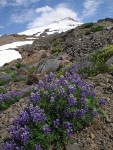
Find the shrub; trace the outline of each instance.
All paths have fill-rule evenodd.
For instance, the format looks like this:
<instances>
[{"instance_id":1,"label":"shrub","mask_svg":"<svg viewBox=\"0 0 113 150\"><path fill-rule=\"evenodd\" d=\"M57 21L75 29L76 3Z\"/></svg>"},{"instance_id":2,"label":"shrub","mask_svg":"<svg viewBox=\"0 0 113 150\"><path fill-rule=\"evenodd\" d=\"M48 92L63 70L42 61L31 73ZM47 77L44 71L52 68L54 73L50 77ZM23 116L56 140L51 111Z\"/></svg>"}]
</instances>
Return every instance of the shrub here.
<instances>
[{"instance_id":1,"label":"shrub","mask_svg":"<svg viewBox=\"0 0 113 150\"><path fill-rule=\"evenodd\" d=\"M92 61L100 61L104 63L112 56L113 56L113 45L109 45L105 47L94 53L91 58Z\"/></svg>"},{"instance_id":2,"label":"shrub","mask_svg":"<svg viewBox=\"0 0 113 150\"><path fill-rule=\"evenodd\" d=\"M55 40L52 45L52 49L51 52L53 53L57 53L61 52L63 41L63 39L59 38Z\"/></svg>"},{"instance_id":3,"label":"shrub","mask_svg":"<svg viewBox=\"0 0 113 150\"><path fill-rule=\"evenodd\" d=\"M76 72L78 67L73 63L72 67L66 68L64 76L60 76L59 79L55 78L54 74L50 72L50 75L46 75L44 82L40 81L38 85L34 88L34 92L30 96L29 106L23 110L20 114L17 119L15 119L10 127L9 126L10 139L5 141L5 142L2 146L2 150L9 149L15 150L16 148L24 150L40 150L44 149L49 150L50 148L57 149L61 148L65 149L65 145L70 139L76 131L83 129L87 125L92 124L93 120L101 111L100 105L101 106L105 104L105 100L102 99L99 101L96 99L94 90L93 89L93 85L89 85L83 80L80 77Z\"/></svg>"},{"instance_id":4,"label":"shrub","mask_svg":"<svg viewBox=\"0 0 113 150\"><path fill-rule=\"evenodd\" d=\"M108 65L106 62L113 56L113 45L109 45L101 49L96 52L93 53L86 58L85 59L81 59L79 65L78 73L83 77L94 76L100 73L110 72L113 71L113 68L112 63Z\"/></svg>"},{"instance_id":5,"label":"shrub","mask_svg":"<svg viewBox=\"0 0 113 150\"><path fill-rule=\"evenodd\" d=\"M19 68L25 66L23 64L19 63L18 62L15 66L17 67L15 68Z\"/></svg>"},{"instance_id":6,"label":"shrub","mask_svg":"<svg viewBox=\"0 0 113 150\"><path fill-rule=\"evenodd\" d=\"M86 23L80 26L80 28L85 29L85 28L89 28L95 25L94 24L93 22L89 22L91 23Z\"/></svg>"},{"instance_id":7,"label":"shrub","mask_svg":"<svg viewBox=\"0 0 113 150\"><path fill-rule=\"evenodd\" d=\"M7 93L7 90L3 88L0 88L0 94L3 93L3 94Z\"/></svg>"},{"instance_id":8,"label":"shrub","mask_svg":"<svg viewBox=\"0 0 113 150\"><path fill-rule=\"evenodd\" d=\"M96 27L92 27L90 30L90 32L96 32L101 31L105 28L102 26L98 26Z\"/></svg>"}]
</instances>

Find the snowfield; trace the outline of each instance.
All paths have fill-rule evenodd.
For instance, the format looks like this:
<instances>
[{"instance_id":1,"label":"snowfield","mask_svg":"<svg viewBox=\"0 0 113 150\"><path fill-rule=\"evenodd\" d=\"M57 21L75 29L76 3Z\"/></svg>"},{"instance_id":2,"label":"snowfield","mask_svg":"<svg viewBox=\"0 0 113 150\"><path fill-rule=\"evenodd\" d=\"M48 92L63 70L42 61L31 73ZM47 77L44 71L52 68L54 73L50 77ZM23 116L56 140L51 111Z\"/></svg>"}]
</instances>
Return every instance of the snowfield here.
<instances>
[{"instance_id":1,"label":"snowfield","mask_svg":"<svg viewBox=\"0 0 113 150\"><path fill-rule=\"evenodd\" d=\"M81 25L82 23L73 19L69 17L68 17L66 18L65 18L59 21L55 21L49 25L45 26L32 29L27 30L23 32L18 33L18 34L23 35L32 36L30 37L29 37L25 40L30 40L32 41L27 41L15 42L8 44L0 46L0 66L4 65L4 64L9 62L15 59L22 58L20 54L18 53L20 52L15 51L14 48L16 48L16 47L28 44L32 44L34 40L38 38L39 35L40 37L41 33L44 38L45 34L49 35L51 34L64 32L66 31L74 28Z\"/></svg>"},{"instance_id":2,"label":"snowfield","mask_svg":"<svg viewBox=\"0 0 113 150\"><path fill-rule=\"evenodd\" d=\"M18 48L16 47L28 44L32 44L34 42L32 41L22 41L18 42L15 42L8 44L0 46L0 66L4 65L4 64L16 59L21 58L22 58L19 52L14 50L14 48Z\"/></svg>"},{"instance_id":3,"label":"snowfield","mask_svg":"<svg viewBox=\"0 0 113 150\"><path fill-rule=\"evenodd\" d=\"M36 28L27 30L23 32L18 33L18 34L23 35L28 35L28 36L32 35L39 36L46 31L47 34L49 34L47 35L52 34L56 32L58 33L65 32L68 30L69 30L81 25L82 23L79 22L74 20L74 19L68 17L68 18L63 19L59 21L56 21L51 24L50 25Z\"/></svg>"}]
</instances>

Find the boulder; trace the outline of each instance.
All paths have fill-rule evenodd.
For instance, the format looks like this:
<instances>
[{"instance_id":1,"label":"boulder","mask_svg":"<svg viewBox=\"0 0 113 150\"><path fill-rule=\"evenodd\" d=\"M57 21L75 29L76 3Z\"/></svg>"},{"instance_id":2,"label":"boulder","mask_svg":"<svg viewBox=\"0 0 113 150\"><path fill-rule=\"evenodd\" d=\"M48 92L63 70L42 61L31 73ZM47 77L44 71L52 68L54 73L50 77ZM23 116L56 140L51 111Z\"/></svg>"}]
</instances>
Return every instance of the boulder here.
<instances>
[{"instance_id":1,"label":"boulder","mask_svg":"<svg viewBox=\"0 0 113 150\"><path fill-rule=\"evenodd\" d=\"M1 72L0 75L0 80L4 81L2 82L6 82L10 81L10 77L7 73L3 72Z\"/></svg>"},{"instance_id":2,"label":"boulder","mask_svg":"<svg viewBox=\"0 0 113 150\"><path fill-rule=\"evenodd\" d=\"M56 70L60 69L61 65L61 60L53 59L48 59L43 67L41 71L41 75L42 73L43 75L48 73L58 71Z\"/></svg>"}]
</instances>

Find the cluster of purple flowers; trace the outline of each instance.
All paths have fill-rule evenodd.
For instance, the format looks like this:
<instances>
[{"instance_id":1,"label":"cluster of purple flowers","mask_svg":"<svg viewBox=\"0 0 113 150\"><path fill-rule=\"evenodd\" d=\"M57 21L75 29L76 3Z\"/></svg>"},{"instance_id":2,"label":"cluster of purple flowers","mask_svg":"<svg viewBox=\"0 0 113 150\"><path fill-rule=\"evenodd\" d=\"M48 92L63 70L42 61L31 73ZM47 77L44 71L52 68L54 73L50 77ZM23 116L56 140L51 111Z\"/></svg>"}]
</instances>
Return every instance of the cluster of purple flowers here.
<instances>
[{"instance_id":1,"label":"cluster of purple flowers","mask_svg":"<svg viewBox=\"0 0 113 150\"><path fill-rule=\"evenodd\" d=\"M47 124L46 123L43 127L43 131L45 135L48 135L51 131L51 130Z\"/></svg>"},{"instance_id":2,"label":"cluster of purple flowers","mask_svg":"<svg viewBox=\"0 0 113 150\"><path fill-rule=\"evenodd\" d=\"M18 147L17 144L11 141L12 142L7 142L4 144L2 144L2 149L5 150L24 150L24 147L22 146Z\"/></svg>"},{"instance_id":3,"label":"cluster of purple flowers","mask_svg":"<svg viewBox=\"0 0 113 150\"><path fill-rule=\"evenodd\" d=\"M67 134L68 138L69 137L73 136L74 132L73 134L74 130L73 132L73 127L72 123L71 123L68 121L67 121L63 123L64 128L66 128Z\"/></svg>"},{"instance_id":4,"label":"cluster of purple flowers","mask_svg":"<svg viewBox=\"0 0 113 150\"><path fill-rule=\"evenodd\" d=\"M43 150L41 146L39 145L41 144L39 144L35 146L34 150Z\"/></svg>"},{"instance_id":5,"label":"cluster of purple flowers","mask_svg":"<svg viewBox=\"0 0 113 150\"><path fill-rule=\"evenodd\" d=\"M10 92L3 94L2 92L0 95L0 107L2 110L2 105L6 103L9 104L13 103L16 99L18 99L22 96L22 92L16 91L8 91Z\"/></svg>"},{"instance_id":6,"label":"cluster of purple flowers","mask_svg":"<svg viewBox=\"0 0 113 150\"><path fill-rule=\"evenodd\" d=\"M49 73L51 74L45 76L45 79L43 83L43 81L39 81L38 85L34 88L34 92L32 93L31 94L29 103L29 107L24 109L20 114L17 119L16 118L13 122L13 130L12 128L9 130L10 134L13 144L18 144L14 140L14 139L22 141L24 146L28 141L33 140L33 139L30 138L30 134L33 130L29 128L31 124L37 129L42 129L40 130L36 130L37 132L41 132L41 134L45 135L42 137L47 137L49 134L49 138L54 133L58 132L62 134L63 136L64 132L64 129L67 133L67 137L73 136L74 133L79 126L73 127L78 124L77 123L78 121L83 119L87 120L87 118L92 118L97 116L97 112L96 108L101 106L105 104L104 100L97 101L96 98L93 85L89 84L88 84L83 80L80 77L76 72L78 68L78 66L74 64L69 68L65 68L65 74L59 77L61 78L57 79L53 73ZM34 149L37 150L42 150L42 148L39 142L35 139L34 140L38 142L34 142ZM4 145L5 147L5 143L3 146L3 150L5 150ZM61 138L57 138L60 139L61 141ZM89 119L88 122L89 124ZM86 125L86 120L85 123ZM6 145L8 144L7 142Z\"/></svg>"},{"instance_id":7,"label":"cluster of purple flowers","mask_svg":"<svg viewBox=\"0 0 113 150\"><path fill-rule=\"evenodd\" d=\"M23 127L11 125L9 129L8 128L10 135L10 136L12 140L12 141L16 141L17 143L17 141L25 144L29 141L30 133L30 129L27 127Z\"/></svg>"},{"instance_id":8,"label":"cluster of purple flowers","mask_svg":"<svg viewBox=\"0 0 113 150\"><path fill-rule=\"evenodd\" d=\"M39 108L40 107L35 108L37 107L29 107L31 108L26 108L19 114L18 118L16 118L13 122L14 125L17 126L15 125L23 126L27 125L31 122L37 123L41 122L45 122L46 120L46 116L44 110Z\"/></svg>"},{"instance_id":9,"label":"cluster of purple flowers","mask_svg":"<svg viewBox=\"0 0 113 150\"><path fill-rule=\"evenodd\" d=\"M25 150L21 147L29 142L30 138L30 128L26 126L28 125L32 122L34 122L36 124L40 123L44 123L46 120L46 116L44 112L44 110L43 110L38 107L31 107L29 108L25 108L19 115L16 119L14 119L12 124L9 128L8 130L11 138L11 141L9 142L7 142L2 145L2 149L5 150L10 150L10 146L11 148L11 150L15 150L16 148L14 147L18 147L18 149L16 150ZM44 124L42 131L43 131L45 135L49 134L51 130L48 126L47 123L45 126ZM40 148L39 145L34 148L37 150L41 150L41 146ZM18 146L17 142L18 144L20 141L22 146Z\"/></svg>"}]
</instances>

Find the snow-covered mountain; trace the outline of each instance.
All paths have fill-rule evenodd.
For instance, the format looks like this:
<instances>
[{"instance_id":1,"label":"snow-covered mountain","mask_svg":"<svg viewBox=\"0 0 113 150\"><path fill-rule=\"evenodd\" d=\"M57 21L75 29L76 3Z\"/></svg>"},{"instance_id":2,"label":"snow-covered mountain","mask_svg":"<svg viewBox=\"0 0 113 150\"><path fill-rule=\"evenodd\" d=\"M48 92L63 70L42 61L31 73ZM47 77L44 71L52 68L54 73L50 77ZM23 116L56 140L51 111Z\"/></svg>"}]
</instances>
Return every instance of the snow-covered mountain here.
<instances>
[{"instance_id":1,"label":"snow-covered mountain","mask_svg":"<svg viewBox=\"0 0 113 150\"><path fill-rule=\"evenodd\" d=\"M59 33L64 32L68 30L72 29L82 24L82 23L73 19L69 17L68 17L66 18L65 18L59 21L55 21L49 25L45 26L32 29L27 30L23 32L18 33L18 34L22 35L25 34L23 35L33 36L31 35L40 36L42 33L43 35L46 34L50 35L48 34Z\"/></svg>"},{"instance_id":2,"label":"snow-covered mountain","mask_svg":"<svg viewBox=\"0 0 113 150\"><path fill-rule=\"evenodd\" d=\"M81 25L83 23L80 23L80 22L73 19L69 17L67 18L65 18L59 21L55 21L49 25L45 26L32 29L28 30L27 30L23 32L18 33L17 36L12 37L15 38L16 42L12 41L12 43L10 40L9 44L5 44L4 46L4 44L0 46L0 66L2 66L2 65L11 61L18 58L22 58L18 51L15 51L15 47L16 49L19 45L20 46L28 44L32 44L35 39L39 36L41 35L43 36L51 34L64 32L66 31L74 28ZM16 39L19 35L25 35L26 38L23 41L23 36L22 37L22 41L17 39L17 41ZM10 34L7 38L7 36L5 37L6 39L5 39L7 42L7 39L10 36Z\"/></svg>"}]
</instances>

